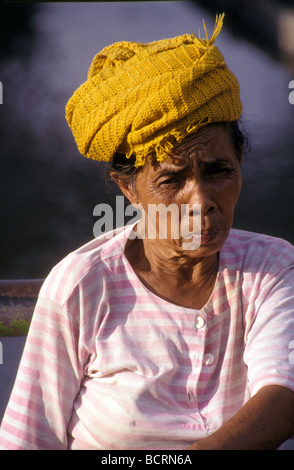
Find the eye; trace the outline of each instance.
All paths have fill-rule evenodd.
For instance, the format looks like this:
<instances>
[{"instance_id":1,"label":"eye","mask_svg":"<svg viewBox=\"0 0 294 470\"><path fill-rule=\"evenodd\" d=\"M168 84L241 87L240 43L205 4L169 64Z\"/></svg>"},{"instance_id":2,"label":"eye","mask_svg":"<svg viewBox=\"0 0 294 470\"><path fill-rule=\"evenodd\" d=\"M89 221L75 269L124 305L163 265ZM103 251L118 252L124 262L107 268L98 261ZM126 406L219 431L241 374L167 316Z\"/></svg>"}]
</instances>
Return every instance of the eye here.
<instances>
[{"instance_id":1,"label":"eye","mask_svg":"<svg viewBox=\"0 0 294 470\"><path fill-rule=\"evenodd\" d=\"M233 170L232 168L228 167L216 166L210 167L207 171L208 176L225 176L230 174Z\"/></svg>"},{"instance_id":2,"label":"eye","mask_svg":"<svg viewBox=\"0 0 294 470\"><path fill-rule=\"evenodd\" d=\"M159 182L160 185L164 185L175 184L179 182L180 180L180 178L176 177L170 177L172 178L168 178L163 180Z\"/></svg>"},{"instance_id":3,"label":"eye","mask_svg":"<svg viewBox=\"0 0 294 470\"><path fill-rule=\"evenodd\" d=\"M185 176L184 172L173 172L160 176L162 177L158 178L158 182L159 186L164 185L177 185L183 183Z\"/></svg>"}]
</instances>

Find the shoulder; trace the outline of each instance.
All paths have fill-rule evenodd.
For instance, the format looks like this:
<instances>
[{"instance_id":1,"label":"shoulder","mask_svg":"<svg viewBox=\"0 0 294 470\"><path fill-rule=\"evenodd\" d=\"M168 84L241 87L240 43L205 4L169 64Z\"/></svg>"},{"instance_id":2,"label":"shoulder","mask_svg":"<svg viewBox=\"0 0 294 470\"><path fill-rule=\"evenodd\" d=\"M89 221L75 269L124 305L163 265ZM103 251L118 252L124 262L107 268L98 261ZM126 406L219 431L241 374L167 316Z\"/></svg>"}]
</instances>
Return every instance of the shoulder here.
<instances>
[{"instance_id":1,"label":"shoulder","mask_svg":"<svg viewBox=\"0 0 294 470\"><path fill-rule=\"evenodd\" d=\"M119 228L95 238L86 244L74 251L70 253L55 266L53 268L45 280L41 288L39 296L53 301L59 304L64 304L75 289L75 288L91 290L91 284L95 283L95 288L99 290L99 285L103 284L103 279L112 261L122 262L125 244L129 233L132 227L128 226Z\"/></svg>"},{"instance_id":2,"label":"shoulder","mask_svg":"<svg viewBox=\"0 0 294 470\"><path fill-rule=\"evenodd\" d=\"M277 272L286 267L292 265L294 266L294 246L286 240L269 235L241 230L236 229L232 229L221 251L223 257L225 262L236 266L241 264L243 268L248 268L249 266L258 268L262 266L264 270L271 269Z\"/></svg>"},{"instance_id":3,"label":"shoulder","mask_svg":"<svg viewBox=\"0 0 294 470\"><path fill-rule=\"evenodd\" d=\"M290 249L290 251L294 249L293 245L284 239L269 235L260 233L242 230L236 229L231 229L228 237L224 245L237 246L243 246L247 248L253 245L262 247L277 246L286 248Z\"/></svg>"}]
</instances>

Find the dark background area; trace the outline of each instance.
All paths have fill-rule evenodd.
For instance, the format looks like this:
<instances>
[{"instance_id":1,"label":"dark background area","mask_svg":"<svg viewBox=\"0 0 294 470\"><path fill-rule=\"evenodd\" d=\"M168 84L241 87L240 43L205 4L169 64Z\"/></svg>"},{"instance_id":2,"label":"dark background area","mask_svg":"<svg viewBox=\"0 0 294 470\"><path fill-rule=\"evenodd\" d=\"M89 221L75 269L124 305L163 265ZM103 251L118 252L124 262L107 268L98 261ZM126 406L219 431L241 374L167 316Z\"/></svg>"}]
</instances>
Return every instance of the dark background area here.
<instances>
[{"instance_id":1,"label":"dark background area","mask_svg":"<svg viewBox=\"0 0 294 470\"><path fill-rule=\"evenodd\" d=\"M1 279L33 278L44 277L50 268L55 264L68 252L87 242L92 236L94 206L101 201L114 204L115 186L105 184L104 173L100 165L90 160L80 158L71 134L65 123L64 114L57 115L54 111L54 103L61 102L65 104L69 97L55 94L46 80L46 70L52 60L47 57L41 58L38 69L38 75L32 76L30 62L41 41L42 49L46 50L46 39L39 37L34 28L34 19L39 9L38 3L24 4L0 4L0 71L0 75L3 86L3 103L0 107L0 200L1 227L0 234L1 258L0 275ZM26 112L35 113L40 121L44 117L45 127L32 128L30 121L26 121ZM48 54L52 53L48 44Z\"/></svg>"}]
</instances>

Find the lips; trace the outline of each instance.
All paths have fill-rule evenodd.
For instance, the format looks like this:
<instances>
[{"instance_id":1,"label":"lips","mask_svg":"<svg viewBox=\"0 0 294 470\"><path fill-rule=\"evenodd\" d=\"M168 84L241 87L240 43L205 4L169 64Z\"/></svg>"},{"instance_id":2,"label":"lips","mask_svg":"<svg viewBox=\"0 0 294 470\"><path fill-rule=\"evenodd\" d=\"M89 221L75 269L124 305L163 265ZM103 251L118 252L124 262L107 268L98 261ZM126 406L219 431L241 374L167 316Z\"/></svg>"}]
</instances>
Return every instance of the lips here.
<instances>
[{"instance_id":1,"label":"lips","mask_svg":"<svg viewBox=\"0 0 294 470\"><path fill-rule=\"evenodd\" d=\"M209 229L203 230L201 232L201 244L206 244L214 240L214 239L219 231L219 229L217 228L213 228Z\"/></svg>"},{"instance_id":2,"label":"lips","mask_svg":"<svg viewBox=\"0 0 294 470\"><path fill-rule=\"evenodd\" d=\"M216 237L219 232L219 228L212 228L210 229L206 229L201 231L201 236L200 233L191 233L188 237L187 235L185 240L187 243L191 241L191 245L192 246L186 245L189 246L189 249L194 249L191 247L195 245L193 244L197 244L197 250L200 246L207 245L213 241Z\"/></svg>"}]
</instances>

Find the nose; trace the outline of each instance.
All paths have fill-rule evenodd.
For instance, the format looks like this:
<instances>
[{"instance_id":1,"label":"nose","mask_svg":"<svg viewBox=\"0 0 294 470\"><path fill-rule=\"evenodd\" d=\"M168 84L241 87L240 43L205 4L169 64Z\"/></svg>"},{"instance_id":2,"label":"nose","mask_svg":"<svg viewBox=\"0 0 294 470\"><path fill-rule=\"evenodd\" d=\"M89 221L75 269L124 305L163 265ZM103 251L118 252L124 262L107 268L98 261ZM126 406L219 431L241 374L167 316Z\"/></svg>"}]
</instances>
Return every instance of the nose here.
<instances>
[{"instance_id":1,"label":"nose","mask_svg":"<svg viewBox=\"0 0 294 470\"><path fill-rule=\"evenodd\" d=\"M189 215L193 216L195 212L196 204L201 206L202 217L210 215L215 211L217 207L217 203L214 199L213 194L211 187L204 181L198 181L192 183L189 198Z\"/></svg>"}]
</instances>

